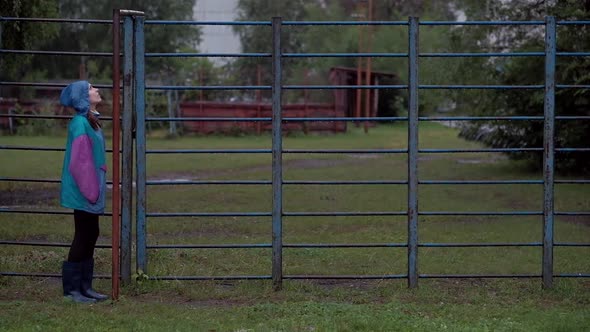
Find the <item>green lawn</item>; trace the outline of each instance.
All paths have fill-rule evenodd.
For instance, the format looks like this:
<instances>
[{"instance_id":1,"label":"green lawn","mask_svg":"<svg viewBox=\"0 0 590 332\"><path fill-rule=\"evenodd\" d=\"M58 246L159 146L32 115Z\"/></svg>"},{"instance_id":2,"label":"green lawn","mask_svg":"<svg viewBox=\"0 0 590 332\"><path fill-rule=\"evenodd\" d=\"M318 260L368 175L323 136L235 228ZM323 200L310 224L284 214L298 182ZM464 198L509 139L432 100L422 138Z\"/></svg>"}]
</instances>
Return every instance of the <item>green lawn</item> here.
<instances>
[{"instance_id":1,"label":"green lawn","mask_svg":"<svg viewBox=\"0 0 590 332\"><path fill-rule=\"evenodd\" d=\"M554 290L542 290L540 279L421 279L419 289L408 289L405 281L312 280L308 281L284 280L284 290L274 293L270 280L225 282L165 281L141 281L124 287L121 301L90 306L80 314L80 306L65 303L59 296L60 279L0 277L0 330L69 330L91 326L98 330L207 330L232 331L433 330L579 331L590 330L590 280L556 278ZM449 243L542 242L543 227L542 216L419 216L419 242L424 243ZM148 186L147 212L270 212L272 203L271 186L204 185L196 186ZM271 249L171 249L149 250L147 276L270 275ZM284 275L311 274L315 275L352 274L373 275L406 273L407 252L406 248L284 248ZM309 243L403 243L407 241L406 217L374 216L370 217L284 217L283 234L284 244ZM490 248L419 248L419 273L433 274L540 274L542 247L494 247ZM270 217L225 218L148 218L148 244L249 244L272 243ZM419 211L542 211L542 185L421 185L419 189ZM290 180L407 180L407 157L403 154L284 154L284 178ZM337 211L406 211L407 191L404 185L376 185L320 186L284 185L284 212ZM271 180L271 155L259 154L170 155L150 154L147 169L149 179ZM420 154L419 171L420 180L474 180L541 179L541 174L529 170L526 165L492 153ZM285 149L401 149L407 147L407 129L402 124L375 127L367 135L357 128L340 135L298 135L284 137ZM0 240L70 242L73 232L70 217L0 213ZM0 245L0 271L57 273L68 248L15 246ZM3 177L59 178L63 153L3 150L0 156L0 172ZM0 205L28 209L58 209L58 184L0 182ZM260 149L272 147L270 135L235 137L185 137L173 140L149 137L147 149ZM477 148L482 146L457 138L457 131L434 123L420 123L420 148ZM590 247L555 247L554 273L588 273L590 269ZM556 211L590 211L590 185L555 185ZM590 242L589 217L555 217L555 242ZM26 137L0 136L0 145L62 147L65 137ZM97 249L97 273L110 273L110 250ZM103 218L99 243L110 243L110 218ZM111 281L98 280L99 289L107 290Z\"/></svg>"}]
</instances>

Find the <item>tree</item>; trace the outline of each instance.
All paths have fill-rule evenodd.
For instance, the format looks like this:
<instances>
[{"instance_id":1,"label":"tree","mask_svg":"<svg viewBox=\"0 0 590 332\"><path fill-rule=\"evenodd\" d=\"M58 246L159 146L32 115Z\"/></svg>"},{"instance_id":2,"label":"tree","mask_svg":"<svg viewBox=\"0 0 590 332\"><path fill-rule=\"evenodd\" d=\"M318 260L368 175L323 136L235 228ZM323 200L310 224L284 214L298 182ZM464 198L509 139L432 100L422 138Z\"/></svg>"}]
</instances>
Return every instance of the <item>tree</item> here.
<instances>
[{"instance_id":1,"label":"tree","mask_svg":"<svg viewBox=\"0 0 590 332\"><path fill-rule=\"evenodd\" d=\"M495 121L484 123L480 122L468 124L462 131L461 135L468 138L479 140L492 147L501 148L543 147L543 123L538 121L534 122L514 121ZM475 114L488 115L503 115L508 116L521 115L542 116L544 108L544 96L542 91L505 90L507 91L495 91L487 98L471 105ZM533 58L513 58L501 64L490 62L487 66L494 69L494 78L501 84L544 84L544 57ZM586 20L590 18L590 1L571 1L561 0L550 6L537 2L521 3L518 12L512 8L512 13L521 18L541 19L545 14L555 15L558 20ZM557 62L556 71L556 83L561 84L587 85L590 81L590 60L586 57L560 57ZM585 116L590 115L590 89L558 89L556 93L556 115ZM586 121L556 121L556 147L586 147L590 137L590 123ZM585 52L590 48L589 27L585 26L559 26L557 35L558 51L571 52ZM503 34L505 45L517 45L513 51L544 50L543 31L529 31L528 38L524 38L524 32L507 30ZM556 154L556 170L566 173L587 173L590 169L590 155L582 152L561 152ZM538 168L542 167L542 153L510 153L511 158L528 160L533 167ZM498 8L499 15L507 15L508 8L502 6Z\"/></svg>"}]
</instances>

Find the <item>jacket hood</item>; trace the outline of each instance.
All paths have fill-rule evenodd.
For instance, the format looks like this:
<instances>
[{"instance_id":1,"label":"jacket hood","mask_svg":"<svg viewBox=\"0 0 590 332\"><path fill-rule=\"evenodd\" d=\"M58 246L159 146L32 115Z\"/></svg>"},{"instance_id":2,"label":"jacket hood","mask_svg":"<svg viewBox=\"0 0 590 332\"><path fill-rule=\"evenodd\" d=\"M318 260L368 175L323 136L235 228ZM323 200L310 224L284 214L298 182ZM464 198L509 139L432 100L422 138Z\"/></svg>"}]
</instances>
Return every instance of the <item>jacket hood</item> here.
<instances>
[{"instance_id":1,"label":"jacket hood","mask_svg":"<svg viewBox=\"0 0 590 332\"><path fill-rule=\"evenodd\" d=\"M70 84L63 89L60 96L60 102L63 106L70 107L74 108L79 115L86 115L90 109L89 94L89 81L78 81Z\"/></svg>"}]
</instances>

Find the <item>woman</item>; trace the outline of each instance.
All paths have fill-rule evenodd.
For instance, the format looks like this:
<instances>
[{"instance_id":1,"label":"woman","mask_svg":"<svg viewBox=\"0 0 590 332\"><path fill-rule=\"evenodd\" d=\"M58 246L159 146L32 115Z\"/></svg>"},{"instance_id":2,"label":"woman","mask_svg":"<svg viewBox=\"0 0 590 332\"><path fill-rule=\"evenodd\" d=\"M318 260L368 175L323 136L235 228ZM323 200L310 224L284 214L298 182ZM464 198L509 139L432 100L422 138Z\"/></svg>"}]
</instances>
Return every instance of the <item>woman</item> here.
<instances>
[{"instance_id":1,"label":"woman","mask_svg":"<svg viewBox=\"0 0 590 332\"><path fill-rule=\"evenodd\" d=\"M104 139L96 108L101 99L98 89L93 87L86 81L79 81L70 84L61 92L60 101L63 106L71 107L76 111L76 115L72 118L68 126L68 134L61 181L61 203L63 207L74 209L75 234L67 259L62 266L62 275L64 296L81 303L91 303L104 300L108 297L93 290L92 284L94 265L94 249L99 233L99 215L104 213L105 203L106 177L105 148Z\"/></svg>"}]
</instances>

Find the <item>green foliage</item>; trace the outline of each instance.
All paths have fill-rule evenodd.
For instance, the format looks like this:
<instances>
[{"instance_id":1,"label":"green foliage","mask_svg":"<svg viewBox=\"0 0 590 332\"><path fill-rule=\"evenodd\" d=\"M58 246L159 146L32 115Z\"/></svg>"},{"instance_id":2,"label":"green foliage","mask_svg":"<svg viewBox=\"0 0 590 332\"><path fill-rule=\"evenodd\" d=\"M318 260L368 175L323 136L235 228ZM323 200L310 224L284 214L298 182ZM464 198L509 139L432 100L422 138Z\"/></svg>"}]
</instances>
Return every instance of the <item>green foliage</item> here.
<instances>
[{"instance_id":1,"label":"green foliage","mask_svg":"<svg viewBox=\"0 0 590 332\"><path fill-rule=\"evenodd\" d=\"M17 50L34 49L43 44L45 40L50 40L56 36L59 28L57 24L53 23L44 23L42 30L36 23L10 21L6 22L2 21L1 26L0 47L4 49L13 49ZM7 17L41 17L54 18L58 16L58 11L57 0L0 0L0 16ZM31 55L3 54L0 58L0 80L16 80L26 74L26 68L30 63L33 57Z\"/></svg>"},{"instance_id":2,"label":"green foliage","mask_svg":"<svg viewBox=\"0 0 590 332\"><path fill-rule=\"evenodd\" d=\"M543 123L539 121L493 121L489 122L474 122L464 127L461 136L481 141L490 146L498 148L543 147ZM465 102L462 106L471 109L472 114L503 116L542 116L544 112L544 93L540 90L496 90ZM544 57L533 57L531 58L513 58L502 62L491 60L483 66L493 73L489 76L498 84L515 85L544 85ZM590 18L590 5L585 5L579 2L559 1L553 6L548 8L525 4L514 12L518 17L542 19L541 15L548 14L554 15L559 19L575 19L582 20ZM556 71L556 84L587 85L590 81L590 60L586 57L562 57L557 60ZM556 116L587 116L590 105L590 89L557 89L555 104ZM590 123L586 121L556 121L556 147L585 147L590 139ZM573 52L586 52L590 47L588 36L590 31L587 26L564 27L559 25L557 39L558 51ZM526 32L521 28L505 30L503 45L515 45L510 51L539 51L544 49L543 32L539 31L531 36L525 38ZM584 174L590 171L590 155L582 152L556 153L556 168L559 172ZM510 157L516 159L526 159L533 168L542 168L542 153L509 153Z\"/></svg>"}]
</instances>

